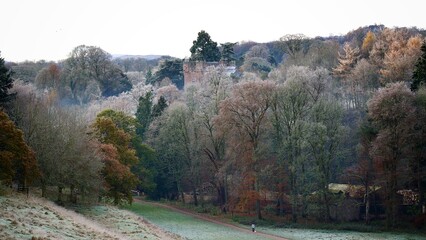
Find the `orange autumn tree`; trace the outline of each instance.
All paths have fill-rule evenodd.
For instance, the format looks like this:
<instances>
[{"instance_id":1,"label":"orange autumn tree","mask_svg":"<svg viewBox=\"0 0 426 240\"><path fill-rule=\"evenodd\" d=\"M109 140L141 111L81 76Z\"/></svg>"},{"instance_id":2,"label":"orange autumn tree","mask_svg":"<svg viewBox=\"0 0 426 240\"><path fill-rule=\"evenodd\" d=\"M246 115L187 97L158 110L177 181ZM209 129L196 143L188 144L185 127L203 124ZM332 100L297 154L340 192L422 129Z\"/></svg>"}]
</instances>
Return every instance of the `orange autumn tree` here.
<instances>
[{"instance_id":1,"label":"orange autumn tree","mask_svg":"<svg viewBox=\"0 0 426 240\"><path fill-rule=\"evenodd\" d=\"M113 198L113 201L117 206L123 199L131 204L132 200L131 190L135 188L138 183L138 178L130 171L131 167L138 163L138 159L135 154L135 150L131 147L131 135L124 130L131 125L124 121L129 119L124 116L124 113L118 113L111 110L106 110L98 115L93 126L95 135L100 142L101 143L100 148L104 156L103 159L105 165L102 170L102 174L105 180L107 191L107 196ZM117 122L117 116L121 117L122 122Z\"/></svg>"},{"instance_id":2,"label":"orange autumn tree","mask_svg":"<svg viewBox=\"0 0 426 240\"><path fill-rule=\"evenodd\" d=\"M23 138L23 134L8 117L7 114L0 110L0 183L11 184L12 181L16 181L20 184L26 186L29 184L40 175L34 153L26 143Z\"/></svg>"}]
</instances>

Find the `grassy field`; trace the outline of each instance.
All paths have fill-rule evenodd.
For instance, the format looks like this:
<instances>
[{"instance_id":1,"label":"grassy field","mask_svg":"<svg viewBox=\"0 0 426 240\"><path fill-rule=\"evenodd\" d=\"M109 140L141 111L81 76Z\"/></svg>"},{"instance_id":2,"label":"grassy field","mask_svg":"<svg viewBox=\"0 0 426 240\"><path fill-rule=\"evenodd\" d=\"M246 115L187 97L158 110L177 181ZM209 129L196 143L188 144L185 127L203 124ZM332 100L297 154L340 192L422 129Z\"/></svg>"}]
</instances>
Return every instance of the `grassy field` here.
<instances>
[{"instance_id":1,"label":"grassy field","mask_svg":"<svg viewBox=\"0 0 426 240\"><path fill-rule=\"evenodd\" d=\"M190 239L262 239L258 236L250 235L224 226L220 226L213 223L205 222L201 220L157 206L146 204L136 203L131 206L127 206L126 209L142 216L151 222L170 232L175 233L183 237ZM359 240L364 239L381 240L385 239L394 240L419 240L426 239L424 235L404 233L393 233L385 232L373 233L350 231L326 230L303 229L289 228L257 227L259 231L295 240L302 239L322 239L345 240ZM248 228L248 226L240 226Z\"/></svg>"},{"instance_id":2,"label":"grassy field","mask_svg":"<svg viewBox=\"0 0 426 240\"><path fill-rule=\"evenodd\" d=\"M145 204L135 203L131 206L124 207L124 208L144 217L146 219L152 223L168 231L179 235L188 239L219 240L223 240L248 239L246 240L255 239L259 239L259 236L257 236L245 233L223 226L199 220L193 217L156 206Z\"/></svg>"},{"instance_id":3,"label":"grassy field","mask_svg":"<svg viewBox=\"0 0 426 240\"><path fill-rule=\"evenodd\" d=\"M284 237L290 239L294 240L315 239L322 239L345 240L362 240L366 239L375 240L381 240L385 239L390 240L422 240L426 239L426 236L422 236L413 234L395 233L389 233L385 232L381 233L367 233L348 231L326 230L299 229L283 228L264 228L260 227L259 230L265 232Z\"/></svg>"}]
</instances>

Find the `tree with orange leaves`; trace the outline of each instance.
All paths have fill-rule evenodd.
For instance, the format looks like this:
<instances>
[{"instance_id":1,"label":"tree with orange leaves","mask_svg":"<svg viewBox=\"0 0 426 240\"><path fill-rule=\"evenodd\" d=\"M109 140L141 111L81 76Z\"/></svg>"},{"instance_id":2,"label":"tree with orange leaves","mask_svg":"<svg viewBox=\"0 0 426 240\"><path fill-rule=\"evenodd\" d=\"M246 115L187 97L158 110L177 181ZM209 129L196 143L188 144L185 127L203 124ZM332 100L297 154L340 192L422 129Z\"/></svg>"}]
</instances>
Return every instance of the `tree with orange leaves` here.
<instances>
[{"instance_id":1,"label":"tree with orange leaves","mask_svg":"<svg viewBox=\"0 0 426 240\"><path fill-rule=\"evenodd\" d=\"M138 183L137 177L131 172L130 168L139 162L135 154L135 150L131 147L131 135L125 130L129 131L134 128L134 125L130 122L131 118L126 116L122 113L118 113L111 110L106 110L97 115L96 121L93 125L95 137L100 141L101 145L100 147L103 154L104 167L102 171L108 193L106 194L113 198L114 204L119 204L123 199L131 203L132 199L131 190L135 188Z\"/></svg>"},{"instance_id":2,"label":"tree with orange leaves","mask_svg":"<svg viewBox=\"0 0 426 240\"><path fill-rule=\"evenodd\" d=\"M0 182L11 184L12 181L16 181L25 187L38 177L40 174L34 153L24 140L22 131L18 129L15 125L3 111L0 111Z\"/></svg>"}]
</instances>

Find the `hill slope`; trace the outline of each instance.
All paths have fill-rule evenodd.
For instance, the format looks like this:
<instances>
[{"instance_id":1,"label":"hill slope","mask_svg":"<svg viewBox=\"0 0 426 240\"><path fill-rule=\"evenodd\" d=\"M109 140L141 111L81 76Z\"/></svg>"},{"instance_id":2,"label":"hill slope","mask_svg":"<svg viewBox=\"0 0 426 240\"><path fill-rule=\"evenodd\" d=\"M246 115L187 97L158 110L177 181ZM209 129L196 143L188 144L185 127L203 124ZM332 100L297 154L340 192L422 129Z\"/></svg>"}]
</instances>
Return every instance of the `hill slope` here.
<instances>
[{"instance_id":1,"label":"hill slope","mask_svg":"<svg viewBox=\"0 0 426 240\"><path fill-rule=\"evenodd\" d=\"M0 239L179 239L179 237L165 232L137 216L127 211L107 206L100 206L92 208L85 208L83 212L86 216L84 216L73 211L60 207L49 201L32 196L28 197L21 195L13 194L6 197L0 196Z\"/></svg>"}]
</instances>

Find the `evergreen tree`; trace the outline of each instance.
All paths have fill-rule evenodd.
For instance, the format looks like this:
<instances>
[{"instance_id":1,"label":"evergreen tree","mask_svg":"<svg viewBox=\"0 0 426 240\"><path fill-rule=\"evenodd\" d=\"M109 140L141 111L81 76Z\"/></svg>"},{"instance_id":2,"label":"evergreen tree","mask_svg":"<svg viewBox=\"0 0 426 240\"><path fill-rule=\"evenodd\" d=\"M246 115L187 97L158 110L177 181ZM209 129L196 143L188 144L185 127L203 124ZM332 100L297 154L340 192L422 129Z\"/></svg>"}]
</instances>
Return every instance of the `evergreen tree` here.
<instances>
[{"instance_id":1,"label":"evergreen tree","mask_svg":"<svg viewBox=\"0 0 426 240\"><path fill-rule=\"evenodd\" d=\"M181 89L183 88L183 61L179 59L173 59L169 60L165 60L160 66L159 70L155 72L154 76L151 81L151 83L155 83L160 81L166 78L169 78L172 82L177 87Z\"/></svg>"},{"instance_id":2,"label":"evergreen tree","mask_svg":"<svg viewBox=\"0 0 426 240\"><path fill-rule=\"evenodd\" d=\"M151 112L152 110L152 100L153 96L152 92L148 92L144 95L146 96L142 96L139 98L139 102L136 114L136 118L138 123L136 130L136 134L142 138L142 139L152 120Z\"/></svg>"},{"instance_id":3,"label":"evergreen tree","mask_svg":"<svg viewBox=\"0 0 426 240\"><path fill-rule=\"evenodd\" d=\"M158 101L158 103L153 106L152 111L152 118L155 118L160 116L167 107L168 106L167 103L166 99L162 96L161 96Z\"/></svg>"},{"instance_id":4,"label":"evergreen tree","mask_svg":"<svg viewBox=\"0 0 426 240\"><path fill-rule=\"evenodd\" d=\"M238 43L232 43L226 42L228 43L220 44L222 45L221 60L226 63L228 64L233 61L235 61L234 52L234 46Z\"/></svg>"},{"instance_id":5,"label":"evergreen tree","mask_svg":"<svg viewBox=\"0 0 426 240\"><path fill-rule=\"evenodd\" d=\"M220 52L216 42L212 41L209 34L203 30L198 33L198 35L197 40L193 40L193 45L190 49L191 54L191 58L190 59L194 61L198 61L215 62L220 60Z\"/></svg>"},{"instance_id":6,"label":"evergreen tree","mask_svg":"<svg viewBox=\"0 0 426 240\"><path fill-rule=\"evenodd\" d=\"M8 93L8 90L12 88L13 86L13 81L12 76L13 72L5 66L5 63L4 59L0 57L0 105L2 105L9 101L13 98L15 94Z\"/></svg>"},{"instance_id":7,"label":"evergreen tree","mask_svg":"<svg viewBox=\"0 0 426 240\"><path fill-rule=\"evenodd\" d=\"M426 40L421 47L422 54L418 60L415 66L415 69L413 73L413 81L411 85L411 89L412 91L416 91L420 86L420 85L425 84L426 80Z\"/></svg>"},{"instance_id":8,"label":"evergreen tree","mask_svg":"<svg viewBox=\"0 0 426 240\"><path fill-rule=\"evenodd\" d=\"M153 84L154 78L153 76L151 67L149 67L145 76L145 80L146 78L145 83L148 84Z\"/></svg>"}]
</instances>

